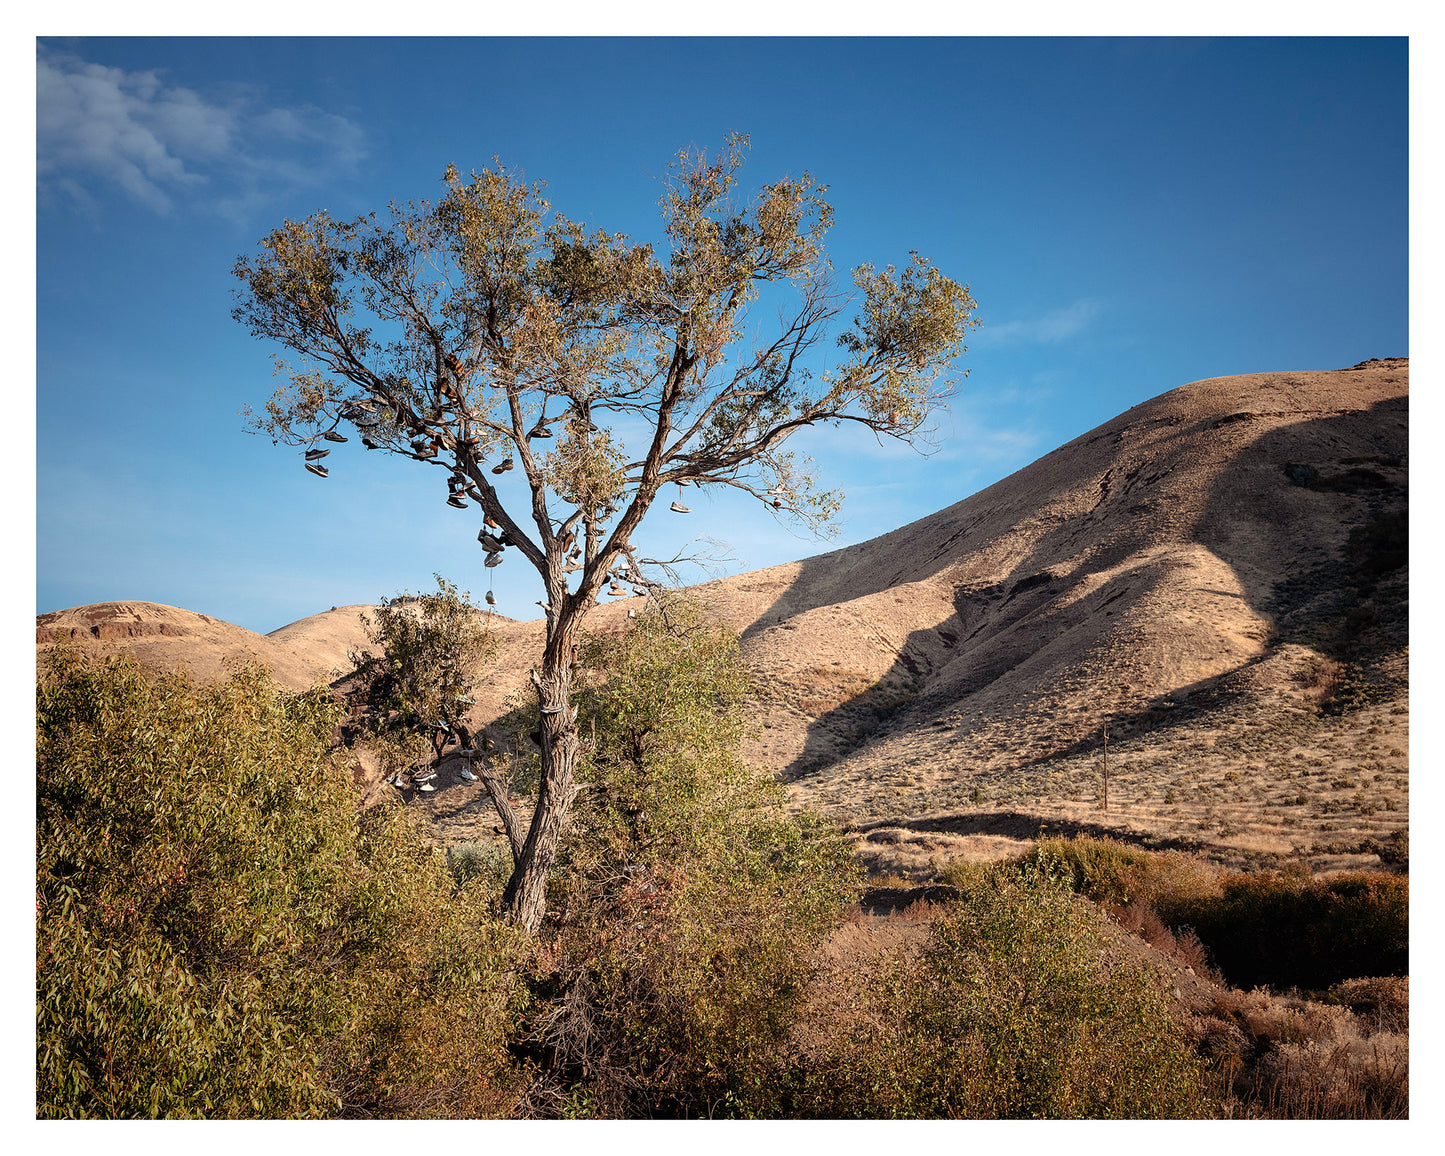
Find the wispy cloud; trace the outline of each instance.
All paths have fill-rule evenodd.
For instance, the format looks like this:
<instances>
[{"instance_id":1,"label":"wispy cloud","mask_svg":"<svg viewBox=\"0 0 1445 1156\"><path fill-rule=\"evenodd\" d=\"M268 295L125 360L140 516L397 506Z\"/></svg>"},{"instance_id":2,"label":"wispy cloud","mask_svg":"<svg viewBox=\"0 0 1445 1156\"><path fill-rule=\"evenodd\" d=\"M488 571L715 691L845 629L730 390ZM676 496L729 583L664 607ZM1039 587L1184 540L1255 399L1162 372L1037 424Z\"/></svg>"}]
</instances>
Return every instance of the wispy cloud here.
<instances>
[{"instance_id":1,"label":"wispy cloud","mask_svg":"<svg viewBox=\"0 0 1445 1156\"><path fill-rule=\"evenodd\" d=\"M282 190L313 185L355 166L364 154L362 130L343 117L313 108L264 107L247 96L214 102L187 88L166 85L156 71L129 72L42 49L37 64L37 169L42 193L61 193L93 212L97 192L116 186L135 201L161 214L204 197L207 208L228 216L241 217L249 207Z\"/></svg>"},{"instance_id":2,"label":"wispy cloud","mask_svg":"<svg viewBox=\"0 0 1445 1156\"><path fill-rule=\"evenodd\" d=\"M1081 299L1066 307L1049 312L1041 317L984 324L970 340L970 344L978 347L1009 344L1048 344L1063 341L1076 336L1088 329L1103 310L1101 303L1092 299Z\"/></svg>"}]
</instances>

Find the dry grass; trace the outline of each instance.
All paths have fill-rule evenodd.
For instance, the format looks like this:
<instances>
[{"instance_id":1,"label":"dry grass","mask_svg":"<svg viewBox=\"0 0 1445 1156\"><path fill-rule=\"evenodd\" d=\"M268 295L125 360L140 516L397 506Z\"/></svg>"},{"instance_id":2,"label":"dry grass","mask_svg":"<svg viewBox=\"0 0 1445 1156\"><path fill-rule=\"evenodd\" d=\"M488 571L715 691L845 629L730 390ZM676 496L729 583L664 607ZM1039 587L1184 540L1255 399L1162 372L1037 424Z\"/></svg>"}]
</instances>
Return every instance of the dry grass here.
<instances>
[{"instance_id":1,"label":"dry grass","mask_svg":"<svg viewBox=\"0 0 1445 1156\"><path fill-rule=\"evenodd\" d=\"M1216 1055L1229 1114L1248 1117L1287 1118L1407 1118L1409 1113L1408 980L1359 979L1333 988L1331 997L1347 998L1371 992L1373 1010L1360 1015L1348 1007L1277 995L1261 989L1250 992L1221 991L1212 1015L1200 1025L1201 1043Z\"/></svg>"}]
</instances>

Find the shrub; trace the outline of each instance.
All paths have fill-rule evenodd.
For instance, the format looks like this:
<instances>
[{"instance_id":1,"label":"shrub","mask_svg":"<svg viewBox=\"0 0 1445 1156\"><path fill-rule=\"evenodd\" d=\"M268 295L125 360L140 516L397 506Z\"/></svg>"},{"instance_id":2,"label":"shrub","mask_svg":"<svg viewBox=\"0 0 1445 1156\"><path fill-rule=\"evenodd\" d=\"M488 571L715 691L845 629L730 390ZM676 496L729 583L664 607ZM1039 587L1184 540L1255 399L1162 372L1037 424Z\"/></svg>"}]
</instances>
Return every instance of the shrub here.
<instances>
[{"instance_id":1,"label":"shrub","mask_svg":"<svg viewBox=\"0 0 1445 1156\"><path fill-rule=\"evenodd\" d=\"M1330 992L1330 1004L1274 994L1262 988L1246 993L1230 991L1217 993L1211 1029L1234 1034L1240 1045L1220 1057L1219 1072L1225 1092L1233 1097L1229 1114L1278 1118L1408 1118L1409 1065L1407 1021L1408 981L1401 979L1361 979L1342 984ZM1358 999L1360 1015L1348 1006Z\"/></svg>"},{"instance_id":2,"label":"shrub","mask_svg":"<svg viewBox=\"0 0 1445 1156\"><path fill-rule=\"evenodd\" d=\"M471 706L474 670L495 651L495 642L483 625L483 618L466 593L436 574L437 593L385 599L361 619L370 644L380 649L376 655L367 650L348 655L355 668L352 685L360 716L360 728L388 770L424 760L437 762L448 732L435 726L438 721L456 726Z\"/></svg>"},{"instance_id":3,"label":"shrub","mask_svg":"<svg viewBox=\"0 0 1445 1156\"><path fill-rule=\"evenodd\" d=\"M540 982L547 1009L535 1022L533 1045L553 1079L537 1110L559 1115L775 1114L774 1056L794 1020L809 979L811 951L857 893L857 870L837 832L809 815L789 815L782 786L740 761L735 748L746 726L747 676L733 632L707 622L695 603L671 600L643 615L624 635L591 640L578 698L580 733L593 737L579 774L583 784L548 902L557 913L548 971Z\"/></svg>"},{"instance_id":4,"label":"shrub","mask_svg":"<svg viewBox=\"0 0 1445 1156\"><path fill-rule=\"evenodd\" d=\"M1170 1017L1158 977L1142 966L1112 956L1099 909L1071 894L1064 863L1037 860L993 869L950 904L934 922L929 943L916 963L900 967L858 1027L807 1075L799 1104L807 1115L890 1117L1171 1117L1210 1114L1203 1070Z\"/></svg>"},{"instance_id":5,"label":"shrub","mask_svg":"<svg viewBox=\"0 0 1445 1156\"><path fill-rule=\"evenodd\" d=\"M1186 854L1147 852L1105 839L1044 839L1023 861L1032 864L1057 858L1074 890L1113 908L1124 926L1142 931L1150 925L1152 912L1171 932L1156 943L1182 959L1199 953L1191 938L1200 941L1223 978L1237 987L1264 985L1321 990L1353 977L1403 975L1408 972L1408 880L1407 876L1359 873L1317 879L1301 866L1277 872L1226 873Z\"/></svg>"},{"instance_id":6,"label":"shrub","mask_svg":"<svg viewBox=\"0 0 1445 1156\"><path fill-rule=\"evenodd\" d=\"M443 862L425 850L399 809L381 810L359 821L348 775L327 754L338 711L329 691L285 694L256 666L240 667L226 680L198 688L175 674L147 675L124 657L97 662L63 647L53 652L37 691L37 1116L249 1116L505 1114L517 1092L517 1075L503 1045L521 994L511 975L512 936L465 891L456 899Z\"/></svg>"},{"instance_id":7,"label":"shrub","mask_svg":"<svg viewBox=\"0 0 1445 1156\"><path fill-rule=\"evenodd\" d=\"M1218 897L1181 898L1158 907L1167 922L1192 925L1228 981L1238 987L1266 985L1322 990L1347 979L1364 976L1400 976L1408 973L1408 876L1355 873L1320 879L1301 871L1227 875Z\"/></svg>"}]
</instances>

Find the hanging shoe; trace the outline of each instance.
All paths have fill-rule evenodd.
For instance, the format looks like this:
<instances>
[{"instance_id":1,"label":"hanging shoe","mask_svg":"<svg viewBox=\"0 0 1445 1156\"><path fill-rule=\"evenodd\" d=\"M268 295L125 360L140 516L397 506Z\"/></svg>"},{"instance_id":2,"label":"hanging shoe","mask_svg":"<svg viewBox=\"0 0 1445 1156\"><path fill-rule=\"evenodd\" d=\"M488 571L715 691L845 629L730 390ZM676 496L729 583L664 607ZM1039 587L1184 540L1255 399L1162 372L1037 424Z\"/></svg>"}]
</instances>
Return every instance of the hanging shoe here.
<instances>
[{"instance_id":1,"label":"hanging shoe","mask_svg":"<svg viewBox=\"0 0 1445 1156\"><path fill-rule=\"evenodd\" d=\"M530 439L552 438L554 435L540 419L537 424L525 435Z\"/></svg>"},{"instance_id":2,"label":"hanging shoe","mask_svg":"<svg viewBox=\"0 0 1445 1156\"><path fill-rule=\"evenodd\" d=\"M464 766L460 771L460 776L464 781L471 782L476 782L478 777L467 767Z\"/></svg>"},{"instance_id":3,"label":"hanging shoe","mask_svg":"<svg viewBox=\"0 0 1445 1156\"><path fill-rule=\"evenodd\" d=\"M499 553L490 553L484 561L484 566L488 568L493 568L500 564L502 559Z\"/></svg>"},{"instance_id":4,"label":"hanging shoe","mask_svg":"<svg viewBox=\"0 0 1445 1156\"><path fill-rule=\"evenodd\" d=\"M447 504L455 508L464 509L468 509L468 502L455 493L447 499Z\"/></svg>"},{"instance_id":5,"label":"hanging shoe","mask_svg":"<svg viewBox=\"0 0 1445 1156\"><path fill-rule=\"evenodd\" d=\"M326 440L337 443L343 443L347 441L347 437L333 430L328 430L321 436Z\"/></svg>"},{"instance_id":6,"label":"hanging shoe","mask_svg":"<svg viewBox=\"0 0 1445 1156\"><path fill-rule=\"evenodd\" d=\"M369 435L362 435L361 442L366 449L373 450L381 448L380 444Z\"/></svg>"},{"instance_id":7,"label":"hanging shoe","mask_svg":"<svg viewBox=\"0 0 1445 1156\"><path fill-rule=\"evenodd\" d=\"M491 591L488 591L485 597L486 605L495 607L496 601Z\"/></svg>"},{"instance_id":8,"label":"hanging shoe","mask_svg":"<svg viewBox=\"0 0 1445 1156\"><path fill-rule=\"evenodd\" d=\"M305 456L305 461L315 461L328 456L331 451L328 449L314 448L306 451Z\"/></svg>"},{"instance_id":9,"label":"hanging shoe","mask_svg":"<svg viewBox=\"0 0 1445 1156\"><path fill-rule=\"evenodd\" d=\"M494 553L498 553L502 551L504 547L501 541L484 529L478 533L478 541L486 551Z\"/></svg>"},{"instance_id":10,"label":"hanging shoe","mask_svg":"<svg viewBox=\"0 0 1445 1156\"><path fill-rule=\"evenodd\" d=\"M484 525L491 529L499 529L500 527L498 523L489 514L484 515Z\"/></svg>"},{"instance_id":11,"label":"hanging shoe","mask_svg":"<svg viewBox=\"0 0 1445 1156\"><path fill-rule=\"evenodd\" d=\"M509 471L514 468L514 462L512 458L508 457L503 462L492 468L492 474L501 474Z\"/></svg>"},{"instance_id":12,"label":"hanging shoe","mask_svg":"<svg viewBox=\"0 0 1445 1156\"><path fill-rule=\"evenodd\" d=\"M614 580L609 586L607 593L612 596L620 596L625 593L624 589Z\"/></svg>"},{"instance_id":13,"label":"hanging shoe","mask_svg":"<svg viewBox=\"0 0 1445 1156\"><path fill-rule=\"evenodd\" d=\"M320 477L325 478L329 476L329 472L326 467L312 462L307 462L305 469Z\"/></svg>"},{"instance_id":14,"label":"hanging shoe","mask_svg":"<svg viewBox=\"0 0 1445 1156\"><path fill-rule=\"evenodd\" d=\"M681 513L689 513L691 512L689 508L679 502L675 501L671 503L670 509L674 512Z\"/></svg>"}]
</instances>

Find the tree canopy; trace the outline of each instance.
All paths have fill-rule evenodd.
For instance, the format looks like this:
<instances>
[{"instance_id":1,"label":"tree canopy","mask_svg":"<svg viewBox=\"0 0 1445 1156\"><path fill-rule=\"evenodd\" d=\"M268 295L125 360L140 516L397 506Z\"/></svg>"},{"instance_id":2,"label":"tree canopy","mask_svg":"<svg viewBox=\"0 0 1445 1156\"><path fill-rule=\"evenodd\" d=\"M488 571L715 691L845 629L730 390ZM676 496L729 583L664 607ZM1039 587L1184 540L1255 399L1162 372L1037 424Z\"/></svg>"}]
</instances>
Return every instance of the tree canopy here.
<instances>
[{"instance_id":1,"label":"tree canopy","mask_svg":"<svg viewBox=\"0 0 1445 1156\"><path fill-rule=\"evenodd\" d=\"M749 142L735 134L714 154L685 149L667 171L661 201L663 236L657 247L553 214L540 185L501 164L466 176L448 166L443 197L339 222L323 211L270 232L254 257L238 259L236 320L284 351L277 364L287 381L253 423L278 442L305 448L307 469L327 477L322 461L353 426L368 448L446 467L449 505L484 513L478 538L492 567L512 548L538 570L545 590L546 648L533 678L542 714L543 779L523 858L508 895L531 925L540 917L541 889L571 795L578 743L569 687L584 618L602 594L656 591L660 579L635 552L632 537L664 485L725 487L745 492L782 516L815 528L828 525L839 503L785 447L803 426L854 422L887 436L914 441L951 387L947 372L975 321L971 293L915 252L902 268L859 266L850 295L838 291L823 242L834 213L812 176L784 177L743 198L737 188ZM525 487L505 503L497 479L520 466ZM753 307L785 302L773 328L757 325ZM851 308L828 357L820 343Z\"/></svg>"}]
</instances>

